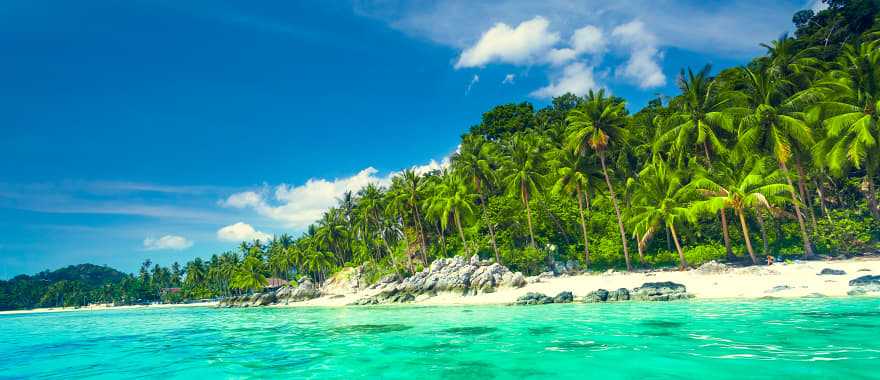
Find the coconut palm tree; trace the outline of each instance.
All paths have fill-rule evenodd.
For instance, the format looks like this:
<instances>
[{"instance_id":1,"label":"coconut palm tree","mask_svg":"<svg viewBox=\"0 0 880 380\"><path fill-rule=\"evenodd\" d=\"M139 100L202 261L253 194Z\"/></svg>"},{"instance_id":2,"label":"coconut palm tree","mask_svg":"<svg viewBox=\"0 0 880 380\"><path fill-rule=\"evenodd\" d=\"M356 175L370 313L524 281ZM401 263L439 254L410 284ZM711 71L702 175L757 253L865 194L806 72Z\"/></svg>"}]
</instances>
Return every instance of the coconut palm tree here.
<instances>
[{"instance_id":1,"label":"coconut palm tree","mask_svg":"<svg viewBox=\"0 0 880 380\"><path fill-rule=\"evenodd\" d=\"M626 114L625 103L612 98L605 97L603 89L596 93L590 90L584 103L577 108L570 111L566 120L570 128L569 143L576 153L583 155L589 150L595 151L600 160L602 170L612 203L616 213L627 270L633 270L629 254L626 234L620 210L608 172L606 164L606 154L609 148L625 144L628 134L625 128L626 122Z\"/></svg>"},{"instance_id":2,"label":"coconut palm tree","mask_svg":"<svg viewBox=\"0 0 880 380\"><path fill-rule=\"evenodd\" d=\"M754 158L743 162L723 163L715 166L711 172L697 168L695 178L690 186L700 192L705 199L694 203L693 209L698 212L710 212L714 214L720 209L727 208L733 209L739 219L746 247L753 264L758 264L750 239L748 225L746 221L746 212L750 210L760 217L760 213L784 202L784 194L792 190L790 184L783 184L784 176L780 170L772 170L764 158Z\"/></svg>"},{"instance_id":3,"label":"coconut palm tree","mask_svg":"<svg viewBox=\"0 0 880 380\"><path fill-rule=\"evenodd\" d=\"M860 45L845 45L837 63L837 69L831 72L826 80L818 85L831 89L832 98L822 103L822 107L832 116L825 119L826 137L814 148L814 157L819 164L830 169L832 173L840 175L850 167L864 171L863 188L872 215L880 220L880 209L877 202L874 181L880 167L880 118L877 113L880 108L880 52L877 48L879 41L874 43L864 43Z\"/></svg>"},{"instance_id":4,"label":"coconut palm tree","mask_svg":"<svg viewBox=\"0 0 880 380\"><path fill-rule=\"evenodd\" d=\"M691 192L685 185L682 175L669 168L663 160L657 160L646 165L640 172L637 180L630 180L633 187L628 225L640 233L639 244L644 246L661 226L669 228L674 243L679 256L680 264L680 269L684 270L687 265L675 225L680 222L693 221L694 215L689 208Z\"/></svg>"},{"instance_id":5,"label":"coconut palm tree","mask_svg":"<svg viewBox=\"0 0 880 380\"><path fill-rule=\"evenodd\" d=\"M504 166L505 170L502 181L506 188L509 195L519 198L526 211L531 247L536 248L531 209L529 203L531 197L542 189L542 180L544 165L543 145L536 135L525 132L514 134L505 148L509 161Z\"/></svg>"},{"instance_id":6,"label":"coconut palm tree","mask_svg":"<svg viewBox=\"0 0 880 380\"><path fill-rule=\"evenodd\" d=\"M679 167L685 166L685 159L690 156L692 147L697 147L704 155L706 162L711 166L712 159L710 151L719 153L726 152L725 144L718 135L724 132L733 132L734 117L727 110L732 104L732 98L722 91L717 81L710 76L712 66L707 64L695 74L689 67L686 74L683 68L677 81L681 93L680 97L675 100L673 105L680 110L664 120L670 127L662 133L655 142L654 151L661 151L665 148L670 147Z\"/></svg>"},{"instance_id":7,"label":"coconut palm tree","mask_svg":"<svg viewBox=\"0 0 880 380\"><path fill-rule=\"evenodd\" d=\"M256 256L248 256L245 259L237 269L234 275L233 280L234 287L244 290L258 290L264 288L268 283L263 271L263 264Z\"/></svg>"},{"instance_id":8,"label":"coconut palm tree","mask_svg":"<svg viewBox=\"0 0 880 380\"><path fill-rule=\"evenodd\" d=\"M796 150L807 151L813 144L812 131L804 121L803 110L817 102L822 97L822 90L812 88L792 94L793 84L784 78L779 78L763 70L754 71L748 68L741 68L745 81L745 93L750 103L749 114L742 118L739 129L738 157L744 157L755 154L766 154L771 156L777 161L784 177L790 186L792 203L801 233L805 258L814 257L811 240L807 231L799 200L792 183L788 164Z\"/></svg>"},{"instance_id":9,"label":"coconut palm tree","mask_svg":"<svg viewBox=\"0 0 880 380\"><path fill-rule=\"evenodd\" d=\"M457 172L469 178L475 191L479 196L481 211L485 217L486 211L486 199L485 195L486 187L491 187L495 181L494 166L496 145L488 141L484 137L477 135L464 135L459 149L450 160L452 168ZM495 235L495 226L489 221L487 225L496 262L501 263Z\"/></svg>"},{"instance_id":10,"label":"coconut palm tree","mask_svg":"<svg viewBox=\"0 0 880 380\"><path fill-rule=\"evenodd\" d=\"M564 147L553 152L550 165L555 171L557 178L551 190L553 193L573 196L577 198L579 213L579 219L581 227L584 246L584 263L588 267L590 262L589 244L585 216L585 209L589 210L589 192L595 185L597 172L590 166L588 158L583 155L577 153L569 147Z\"/></svg>"},{"instance_id":11,"label":"coconut palm tree","mask_svg":"<svg viewBox=\"0 0 880 380\"><path fill-rule=\"evenodd\" d=\"M434 190L433 195L429 202L429 212L436 215L440 215L441 228L446 229L448 221L452 219L455 224L457 230L466 254L468 252L467 241L464 234L461 221L462 217L469 217L474 214L474 204L478 196L470 191L462 178L454 174L445 171L440 177L440 181Z\"/></svg>"}]
</instances>

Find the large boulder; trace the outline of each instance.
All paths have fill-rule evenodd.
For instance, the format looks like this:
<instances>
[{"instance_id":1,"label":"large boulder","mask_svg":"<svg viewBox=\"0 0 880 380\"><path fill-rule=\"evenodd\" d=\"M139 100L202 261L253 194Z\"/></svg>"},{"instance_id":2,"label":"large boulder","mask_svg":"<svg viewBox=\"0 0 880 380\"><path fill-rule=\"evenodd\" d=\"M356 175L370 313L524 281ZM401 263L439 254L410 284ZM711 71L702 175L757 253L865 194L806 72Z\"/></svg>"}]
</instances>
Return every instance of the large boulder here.
<instances>
[{"instance_id":1,"label":"large boulder","mask_svg":"<svg viewBox=\"0 0 880 380\"><path fill-rule=\"evenodd\" d=\"M603 289L598 289L587 294L582 300L582 302L589 303L609 302L626 301L631 299L629 290L625 288L619 288L619 289L610 291Z\"/></svg>"},{"instance_id":2,"label":"large boulder","mask_svg":"<svg viewBox=\"0 0 880 380\"><path fill-rule=\"evenodd\" d=\"M846 271L837 269L829 268L824 268L817 274L820 275L846 275Z\"/></svg>"},{"instance_id":3,"label":"large boulder","mask_svg":"<svg viewBox=\"0 0 880 380\"><path fill-rule=\"evenodd\" d=\"M599 289L589 293L583 298L583 302L587 303L591 303L606 302L608 299L609 292L604 289Z\"/></svg>"},{"instance_id":4,"label":"large boulder","mask_svg":"<svg viewBox=\"0 0 880 380\"><path fill-rule=\"evenodd\" d=\"M549 304L554 302L554 299L542 293L533 292L529 292L524 295L519 297L514 303L516 305L532 305Z\"/></svg>"},{"instance_id":5,"label":"large boulder","mask_svg":"<svg viewBox=\"0 0 880 380\"><path fill-rule=\"evenodd\" d=\"M307 278L302 278L297 286L285 286L279 289L276 293L277 302L287 304L293 302L300 302L316 298L321 296L321 291L319 291L313 282Z\"/></svg>"},{"instance_id":6,"label":"large boulder","mask_svg":"<svg viewBox=\"0 0 880 380\"><path fill-rule=\"evenodd\" d=\"M610 291L608 292L607 301L626 301L630 300L630 293L628 289L624 288L619 288L618 290Z\"/></svg>"},{"instance_id":7,"label":"large boulder","mask_svg":"<svg viewBox=\"0 0 880 380\"><path fill-rule=\"evenodd\" d=\"M849 282L850 289L848 293L850 295L862 295L872 293L880 293L880 275L867 275L856 278L850 281Z\"/></svg>"},{"instance_id":8,"label":"large boulder","mask_svg":"<svg viewBox=\"0 0 880 380\"><path fill-rule=\"evenodd\" d=\"M553 303L569 303L573 302L574 298L572 292L570 291L563 291L558 294L554 297L553 298Z\"/></svg>"},{"instance_id":9,"label":"large boulder","mask_svg":"<svg viewBox=\"0 0 880 380\"><path fill-rule=\"evenodd\" d=\"M630 299L641 301L664 301L677 300L690 298L693 296L688 294L684 285L668 281L666 282L653 282L645 283L640 287L634 289L630 294Z\"/></svg>"}]
</instances>

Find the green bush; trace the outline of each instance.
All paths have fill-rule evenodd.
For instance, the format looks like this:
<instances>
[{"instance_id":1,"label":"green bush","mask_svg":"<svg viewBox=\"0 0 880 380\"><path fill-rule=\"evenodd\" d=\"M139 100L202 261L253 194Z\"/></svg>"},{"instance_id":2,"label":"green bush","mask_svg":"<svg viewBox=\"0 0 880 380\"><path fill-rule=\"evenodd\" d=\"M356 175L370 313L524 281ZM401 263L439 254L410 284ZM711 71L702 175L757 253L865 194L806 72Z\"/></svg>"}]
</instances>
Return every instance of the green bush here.
<instances>
[{"instance_id":1,"label":"green bush","mask_svg":"<svg viewBox=\"0 0 880 380\"><path fill-rule=\"evenodd\" d=\"M726 256L726 251L724 246L719 243L706 243L708 244L703 244L692 247L685 248L684 253L686 260L690 266L696 267L713 260L718 261L724 260Z\"/></svg>"},{"instance_id":2,"label":"green bush","mask_svg":"<svg viewBox=\"0 0 880 380\"><path fill-rule=\"evenodd\" d=\"M531 247L527 247L521 250L506 248L500 249L500 254L505 265L515 271L521 271L527 274L535 274L540 272L546 258L546 254L542 251Z\"/></svg>"},{"instance_id":3,"label":"green bush","mask_svg":"<svg viewBox=\"0 0 880 380\"><path fill-rule=\"evenodd\" d=\"M836 210L830 212L827 218L818 218L815 242L819 251L830 255L864 253L878 249L878 233L880 233L880 223L871 216L851 210Z\"/></svg>"}]
</instances>

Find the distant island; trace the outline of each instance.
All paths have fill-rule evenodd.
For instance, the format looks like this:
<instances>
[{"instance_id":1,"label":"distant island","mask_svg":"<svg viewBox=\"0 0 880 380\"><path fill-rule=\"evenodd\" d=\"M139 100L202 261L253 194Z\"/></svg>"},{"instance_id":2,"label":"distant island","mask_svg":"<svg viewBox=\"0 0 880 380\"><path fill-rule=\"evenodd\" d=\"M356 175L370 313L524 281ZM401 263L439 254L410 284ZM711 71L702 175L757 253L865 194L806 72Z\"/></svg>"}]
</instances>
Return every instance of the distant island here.
<instances>
[{"instance_id":1,"label":"distant island","mask_svg":"<svg viewBox=\"0 0 880 380\"><path fill-rule=\"evenodd\" d=\"M447 168L426 173L407 170L395 176L387 188L372 184L344 196L299 238L284 234L267 241L244 242L235 250L166 267L145 261L137 274L125 274L110 268L86 264L0 281L0 310L103 304L175 303L238 296L305 282L322 286L355 268L364 285L407 279L450 257L494 264L527 277L553 277L576 269L577 273L604 273L609 270L643 273L647 270L696 268L710 262L725 262L737 267L872 254L880 248L880 210L876 183L880 164L880 31L875 8L865 9L866 2L831 2L822 12L801 11L794 15L795 32L763 45L767 53L741 66L713 73L711 65L682 69L678 78L679 95L658 98L632 114L625 100L601 90L556 97L549 106L537 110L527 102L492 107L463 137ZM846 269L851 275L862 268L850 261Z\"/></svg>"}]
</instances>

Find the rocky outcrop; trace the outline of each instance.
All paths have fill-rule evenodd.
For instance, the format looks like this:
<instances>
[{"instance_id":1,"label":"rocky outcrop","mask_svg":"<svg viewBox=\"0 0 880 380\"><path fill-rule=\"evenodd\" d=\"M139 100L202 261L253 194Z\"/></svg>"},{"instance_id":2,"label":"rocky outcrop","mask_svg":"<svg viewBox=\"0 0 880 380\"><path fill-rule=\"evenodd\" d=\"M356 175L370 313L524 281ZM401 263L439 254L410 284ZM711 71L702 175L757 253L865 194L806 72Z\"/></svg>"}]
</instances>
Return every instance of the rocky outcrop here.
<instances>
[{"instance_id":1,"label":"rocky outcrop","mask_svg":"<svg viewBox=\"0 0 880 380\"><path fill-rule=\"evenodd\" d=\"M666 282L651 282L643 284L642 287L634 288L630 294L630 299L638 301L667 301L691 298L693 296L688 294L684 285L668 281Z\"/></svg>"},{"instance_id":2,"label":"rocky outcrop","mask_svg":"<svg viewBox=\"0 0 880 380\"><path fill-rule=\"evenodd\" d=\"M880 275L867 275L856 278L850 281L849 282L850 289L848 293L850 295L855 295L876 294L880 293Z\"/></svg>"},{"instance_id":3,"label":"rocky outcrop","mask_svg":"<svg viewBox=\"0 0 880 380\"><path fill-rule=\"evenodd\" d=\"M506 287L513 288L523 287L526 283L525 277L520 272L512 272L507 268L499 264L480 261L477 255L467 260L460 256L436 260L426 269L400 281L390 281L372 287L379 293L354 302L355 305L409 302L421 295L434 295L438 293L447 292L457 293L463 295L473 295L493 292L497 289Z\"/></svg>"},{"instance_id":4,"label":"rocky outcrop","mask_svg":"<svg viewBox=\"0 0 880 380\"><path fill-rule=\"evenodd\" d=\"M276 291L276 297L278 303L288 304L292 302L300 302L320 297L322 293L317 288L313 282L307 278L303 278L297 286L284 286Z\"/></svg>"},{"instance_id":5,"label":"rocky outcrop","mask_svg":"<svg viewBox=\"0 0 880 380\"><path fill-rule=\"evenodd\" d=\"M530 292L518 298L513 304L522 306L527 305L537 305L557 303L571 303L574 298L572 292L568 291L562 291L553 298L542 293Z\"/></svg>"},{"instance_id":6,"label":"rocky outcrop","mask_svg":"<svg viewBox=\"0 0 880 380\"><path fill-rule=\"evenodd\" d=\"M820 275L844 275L847 273L843 270L828 268L824 268L817 274Z\"/></svg>"},{"instance_id":7,"label":"rocky outcrop","mask_svg":"<svg viewBox=\"0 0 880 380\"><path fill-rule=\"evenodd\" d=\"M245 295L229 297L222 300L218 303L218 307L241 307L264 306L272 304L276 302L276 297L274 292L268 292L264 293L257 293L250 295Z\"/></svg>"},{"instance_id":8,"label":"rocky outcrop","mask_svg":"<svg viewBox=\"0 0 880 380\"><path fill-rule=\"evenodd\" d=\"M631 299L630 291L625 288L619 288L619 289L610 291L603 289L598 289L587 294L582 300L582 302L589 303L608 302L627 301Z\"/></svg>"}]
</instances>

